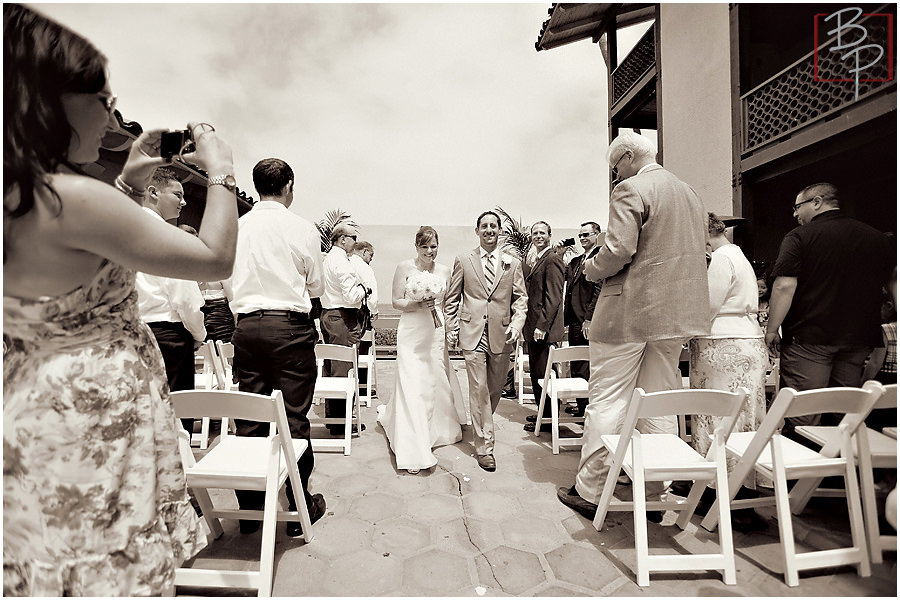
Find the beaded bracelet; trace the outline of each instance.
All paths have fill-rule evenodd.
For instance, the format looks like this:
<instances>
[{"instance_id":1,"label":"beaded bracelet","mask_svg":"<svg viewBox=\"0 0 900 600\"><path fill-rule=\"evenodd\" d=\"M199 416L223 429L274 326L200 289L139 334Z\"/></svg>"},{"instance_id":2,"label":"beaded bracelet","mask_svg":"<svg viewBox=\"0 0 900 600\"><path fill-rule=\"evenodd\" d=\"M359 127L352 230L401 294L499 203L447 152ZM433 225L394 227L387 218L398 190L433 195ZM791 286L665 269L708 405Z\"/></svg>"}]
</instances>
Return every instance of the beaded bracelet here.
<instances>
[{"instance_id":1,"label":"beaded bracelet","mask_svg":"<svg viewBox=\"0 0 900 600\"><path fill-rule=\"evenodd\" d=\"M120 173L120 175L116 177L114 184L117 189L132 198L136 200L142 201L145 193L143 190L139 190L129 185L125 182Z\"/></svg>"}]
</instances>

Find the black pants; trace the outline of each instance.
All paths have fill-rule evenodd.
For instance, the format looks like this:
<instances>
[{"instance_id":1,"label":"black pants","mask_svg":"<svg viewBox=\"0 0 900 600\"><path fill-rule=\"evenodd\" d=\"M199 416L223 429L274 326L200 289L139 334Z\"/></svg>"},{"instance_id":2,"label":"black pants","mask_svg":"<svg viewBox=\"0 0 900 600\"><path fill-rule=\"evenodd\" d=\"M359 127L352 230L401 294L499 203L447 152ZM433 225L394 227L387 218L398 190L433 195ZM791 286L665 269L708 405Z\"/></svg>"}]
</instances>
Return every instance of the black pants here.
<instances>
[{"instance_id":1,"label":"black pants","mask_svg":"<svg viewBox=\"0 0 900 600\"><path fill-rule=\"evenodd\" d=\"M334 309L323 309L320 318L324 343L348 346L358 345L362 334L359 323L359 310L354 308L338 308ZM326 399L325 408L326 418L342 418L346 416L345 399ZM327 361L323 367L323 376L338 377L346 376L350 369L350 364L343 362ZM328 425L329 430L335 435L344 435L344 425Z\"/></svg>"},{"instance_id":2,"label":"black pants","mask_svg":"<svg viewBox=\"0 0 900 600\"><path fill-rule=\"evenodd\" d=\"M568 325L568 340L569 346L585 346L589 345L589 341L584 337L582 329L584 324L580 322ZM580 377L588 381L590 380L590 365L589 361L572 361L570 364L571 377ZM581 412L583 412L588 403L588 398L579 398L575 400Z\"/></svg>"},{"instance_id":3,"label":"black pants","mask_svg":"<svg viewBox=\"0 0 900 600\"><path fill-rule=\"evenodd\" d=\"M310 424L308 419L316 378L315 345L319 337L308 315L293 313L289 315L271 315L252 313L240 316L232 340L235 352L234 369L241 391L269 395L275 388L282 391L291 437L308 441L307 450L299 457L297 463L306 503L311 504L307 485L315 463L310 438ZM264 492L235 490L240 507L246 509L261 509L264 501ZM237 420L237 435L264 437L268 435L268 424ZM287 491L289 510L296 510L291 483L288 478Z\"/></svg>"},{"instance_id":4,"label":"black pants","mask_svg":"<svg viewBox=\"0 0 900 600\"><path fill-rule=\"evenodd\" d=\"M191 390L195 388L195 377L194 340L192 335L181 322L151 322L149 324L164 360L167 379L170 391ZM188 433L192 432L194 419L182 419L182 424Z\"/></svg>"},{"instance_id":5,"label":"black pants","mask_svg":"<svg viewBox=\"0 0 900 600\"><path fill-rule=\"evenodd\" d=\"M527 344L527 348L529 359L529 364L530 376L536 404L539 406L542 392L542 385L548 360L550 348L551 344L543 340L539 341L528 340ZM550 418L551 414L551 409L549 399L545 401L543 417Z\"/></svg>"}]
</instances>

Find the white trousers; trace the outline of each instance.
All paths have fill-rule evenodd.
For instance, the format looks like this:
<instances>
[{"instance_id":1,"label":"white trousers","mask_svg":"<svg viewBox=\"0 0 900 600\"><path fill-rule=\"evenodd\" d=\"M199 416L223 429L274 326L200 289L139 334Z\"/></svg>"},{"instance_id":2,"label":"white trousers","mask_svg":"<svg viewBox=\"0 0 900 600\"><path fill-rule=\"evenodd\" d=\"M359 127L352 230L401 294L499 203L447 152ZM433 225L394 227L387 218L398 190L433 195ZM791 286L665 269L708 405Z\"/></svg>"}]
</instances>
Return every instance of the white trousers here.
<instances>
[{"instance_id":1,"label":"white trousers","mask_svg":"<svg viewBox=\"0 0 900 600\"><path fill-rule=\"evenodd\" d=\"M589 403L586 408L582 452L575 487L581 497L595 504L599 501L609 469L606 461L608 453L600 440L601 435L620 434L626 413L635 388L640 386L646 393L682 388L681 377L677 370L681 351L686 339L671 339L658 341L615 344L590 341ZM642 433L677 433L677 420L675 415L638 420L637 429ZM663 482L647 482L647 499L658 500L664 489Z\"/></svg>"}]
</instances>

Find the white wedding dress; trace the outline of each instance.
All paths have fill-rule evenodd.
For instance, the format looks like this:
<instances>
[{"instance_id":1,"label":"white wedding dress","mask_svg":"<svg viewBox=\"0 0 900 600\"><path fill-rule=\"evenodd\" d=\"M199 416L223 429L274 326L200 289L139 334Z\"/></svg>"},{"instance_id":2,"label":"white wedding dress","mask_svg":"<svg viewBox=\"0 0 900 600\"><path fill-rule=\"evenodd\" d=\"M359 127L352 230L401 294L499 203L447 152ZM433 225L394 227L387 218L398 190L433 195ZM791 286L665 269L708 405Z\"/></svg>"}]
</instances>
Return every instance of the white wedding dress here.
<instances>
[{"instance_id":1,"label":"white wedding dress","mask_svg":"<svg viewBox=\"0 0 900 600\"><path fill-rule=\"evenodd\" d=\"M438 463L432 451L434 447L456 443L461 440L462 435L459 418L451 390L450 376L456 376L450 367L445 344L444 328L434 326L431 310L420 310L401 313L397 334L396 380L394 394L389 403L378 407L378 420L382 425L395 456L398 469L415 470L430 468ZM436 299L436 311L441 315L440 301Z\"/></svg>"}]
</instances>

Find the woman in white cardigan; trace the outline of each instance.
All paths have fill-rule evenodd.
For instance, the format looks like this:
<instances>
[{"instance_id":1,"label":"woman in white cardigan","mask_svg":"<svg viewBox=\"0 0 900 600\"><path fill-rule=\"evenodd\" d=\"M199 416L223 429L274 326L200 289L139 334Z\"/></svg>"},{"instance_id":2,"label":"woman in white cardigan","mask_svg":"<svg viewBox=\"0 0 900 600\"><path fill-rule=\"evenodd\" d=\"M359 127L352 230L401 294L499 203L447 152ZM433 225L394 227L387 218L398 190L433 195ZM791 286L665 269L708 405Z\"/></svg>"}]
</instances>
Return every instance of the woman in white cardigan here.
<instances>
[{"instance_id":1,"label":"woman in white cardigan","mask_svg":"<svg viewBox=\"0 0 900 600\"><path fill-rule=\"evenodd\" d=\"M690 387L696 389L717 389L733 391L739 387L745 387L749 392L733 431L756 431L765 414L765 378L768 365L768 355L763 332L757 319L758 305L758 286L753 268L740 249L725 237L725 224L713 213L709 213L709 244L713 253L708 269L711 329L708 336L694 338L690 344ZM692 444L698 452L705 454L709 448L714 430L721 418L699 415L692 417ZM751 508L746 511L735 511L734 521L747 521L747 526L761 525ZM752 474L744 484L744 488L756 489L756 482ZM739 497L753 494L747 490L740 490ZM729 472L734 467L729 462Z\"/></svg>"}]
</instances>

